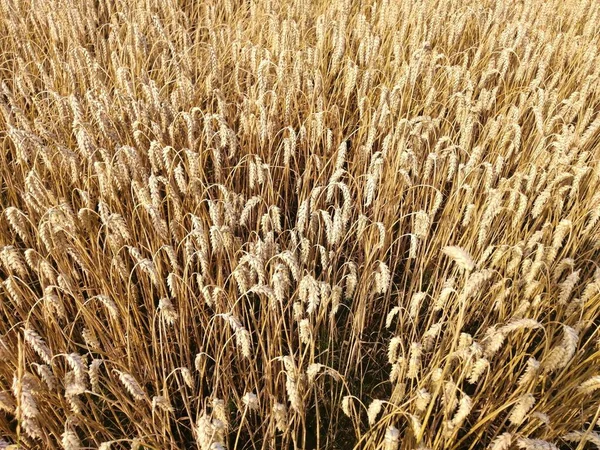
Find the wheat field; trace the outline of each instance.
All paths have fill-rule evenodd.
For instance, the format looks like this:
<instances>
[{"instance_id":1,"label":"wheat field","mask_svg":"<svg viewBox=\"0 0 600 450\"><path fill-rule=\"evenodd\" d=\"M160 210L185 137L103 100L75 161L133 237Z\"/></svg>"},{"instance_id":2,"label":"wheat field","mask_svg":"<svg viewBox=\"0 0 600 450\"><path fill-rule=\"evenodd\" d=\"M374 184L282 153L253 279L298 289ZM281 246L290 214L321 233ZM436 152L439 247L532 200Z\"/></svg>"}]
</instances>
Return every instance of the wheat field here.
<instances>
[{"instance_id":1,"label":"wheat field","mask_svg":"<svg viewBox=\"0 0 600 450\"><path fill-rule=\"evenodd\" d=\"M0 449L171 449L580 450L600 448L600 3L595 0L201 0L0 0Z\"/></svg>"}]
</instances>

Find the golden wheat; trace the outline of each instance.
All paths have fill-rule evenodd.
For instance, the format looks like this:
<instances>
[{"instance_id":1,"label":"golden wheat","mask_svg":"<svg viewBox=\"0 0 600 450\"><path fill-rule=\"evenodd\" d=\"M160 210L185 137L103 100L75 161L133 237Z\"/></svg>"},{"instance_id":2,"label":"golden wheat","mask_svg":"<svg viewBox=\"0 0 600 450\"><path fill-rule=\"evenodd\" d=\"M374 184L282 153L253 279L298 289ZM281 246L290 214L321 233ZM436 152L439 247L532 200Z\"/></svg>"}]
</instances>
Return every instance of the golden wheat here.
<instances>
[{"instance_id":1,"label":"golden wheat","mask_svg":"<svg viewBox=\"0 0 600 450\"><path fill-rule=\"evenodd\" d=\"M475 450L584 449L600 445L600 64L600 4L592 0L427 0L423 1L189 0L1 0L0 5L0 377L0 449L273 449Z\"/></svg>"}]
</instances>

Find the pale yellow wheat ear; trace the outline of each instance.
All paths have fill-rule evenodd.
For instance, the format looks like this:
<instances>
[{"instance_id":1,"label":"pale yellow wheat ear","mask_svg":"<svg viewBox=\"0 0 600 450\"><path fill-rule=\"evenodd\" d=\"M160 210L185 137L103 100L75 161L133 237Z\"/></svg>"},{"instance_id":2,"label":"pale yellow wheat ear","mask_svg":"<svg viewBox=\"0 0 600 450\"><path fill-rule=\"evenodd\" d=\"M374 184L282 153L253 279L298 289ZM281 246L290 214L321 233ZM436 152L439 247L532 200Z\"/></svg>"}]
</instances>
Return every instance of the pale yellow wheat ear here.
<instances>
[{"instance_id":1,"label":"pale yellow wheat ear","mask_svg":"<svg viewBox=\"0 0 600 450\"><path fill-rule=\"evenodd\" d=\"M462 248L458 246L447 246L442 249L443 253L453 259L458 266L460 268L466 271L472 271L475 267L475 263L471 255L467 251Z\"/></svg>"},{"instance_id":2,"label":"pale yellow wheat ear","mask_svg":"<svg viewBox=\"0 0 600 450\"><path fill-rule=\"evenodd\" d=\"M490 450L508 450L511 446L514 438L513 434L509 433L510 432L505 432L493 440L490 444L488 448Z\"/></svg>"},{"instance_id":3,"label":"pale yellow wheat ear","mask_svg":"<svg viewBox=\"0 0 600 450\"><path fill-rule=\"evenodd\" d=\"M129 393L134 399L138 401L144 400L147 398L144 391L135 378L131 375L125 372L114 370L117 374L122 384Z\"/></svg>"}]
</instances>

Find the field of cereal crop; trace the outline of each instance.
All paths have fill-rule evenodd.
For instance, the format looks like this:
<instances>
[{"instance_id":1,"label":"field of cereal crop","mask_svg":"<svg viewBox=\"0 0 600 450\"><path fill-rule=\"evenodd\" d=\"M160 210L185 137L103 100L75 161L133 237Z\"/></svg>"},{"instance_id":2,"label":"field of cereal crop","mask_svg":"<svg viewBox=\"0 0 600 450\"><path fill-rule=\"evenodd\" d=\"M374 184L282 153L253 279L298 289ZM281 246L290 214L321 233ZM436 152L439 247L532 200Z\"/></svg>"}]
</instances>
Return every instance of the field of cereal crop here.
<instances>
[{"instance_id":1,"label":"field of cereal crop","mask_svg":"<svg viewBox=\"0 0 600 450\"><path fill-rule=\"evenodd\" d=\"M277 450L588 450L600 447L600 4L597 0L0 0L0 449Z\"/></svg>"}]
</instances>

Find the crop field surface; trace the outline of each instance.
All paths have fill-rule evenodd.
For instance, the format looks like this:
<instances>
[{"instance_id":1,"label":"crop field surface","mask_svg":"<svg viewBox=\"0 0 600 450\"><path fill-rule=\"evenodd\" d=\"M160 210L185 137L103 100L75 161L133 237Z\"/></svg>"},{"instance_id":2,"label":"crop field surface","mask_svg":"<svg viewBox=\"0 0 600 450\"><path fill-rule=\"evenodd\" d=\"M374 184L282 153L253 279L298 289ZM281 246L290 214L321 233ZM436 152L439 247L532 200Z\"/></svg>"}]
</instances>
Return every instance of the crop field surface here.
<instances>
[{"instance_id":1,"label":"crop field surface","mask_svg":"<svg viewBox=\"0 0 600 450\"><path fill-rule=\"evenodd\" d=\"M600 450L600 2L591 0L0 0L0 450L361 450Z\"/></svg>"}]
</instances>

